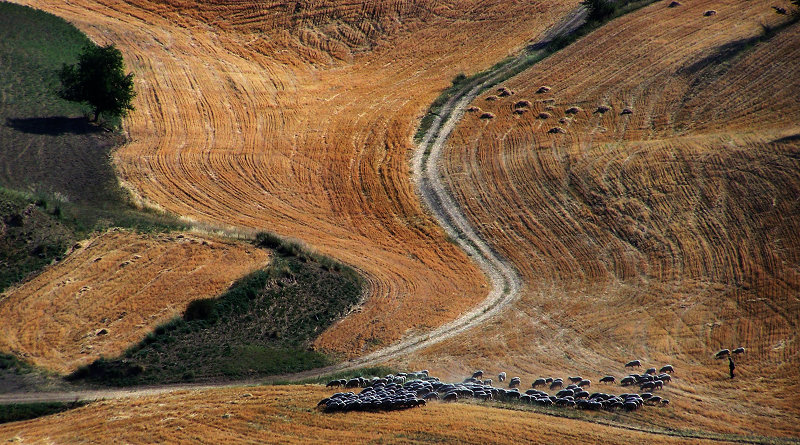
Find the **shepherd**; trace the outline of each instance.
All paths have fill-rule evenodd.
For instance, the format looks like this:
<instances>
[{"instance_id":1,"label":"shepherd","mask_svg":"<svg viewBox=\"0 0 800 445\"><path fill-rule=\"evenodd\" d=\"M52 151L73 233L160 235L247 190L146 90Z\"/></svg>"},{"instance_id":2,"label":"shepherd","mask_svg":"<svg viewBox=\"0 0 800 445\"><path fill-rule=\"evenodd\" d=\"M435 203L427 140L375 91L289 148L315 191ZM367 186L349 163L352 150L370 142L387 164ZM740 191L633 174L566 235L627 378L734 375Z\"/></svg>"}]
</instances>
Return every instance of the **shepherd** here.
<instances>
[{"instance_id":1,"label":"shepherd","mask_svg":"<svg viewBox=\"0 0 800 445\"><path fill-rule=\"evenodd\" d=\"M735 365L731 357L729 357L729 364L730 378L733 379L734 377L734 373Z\"/></svg>"}]
</instances>

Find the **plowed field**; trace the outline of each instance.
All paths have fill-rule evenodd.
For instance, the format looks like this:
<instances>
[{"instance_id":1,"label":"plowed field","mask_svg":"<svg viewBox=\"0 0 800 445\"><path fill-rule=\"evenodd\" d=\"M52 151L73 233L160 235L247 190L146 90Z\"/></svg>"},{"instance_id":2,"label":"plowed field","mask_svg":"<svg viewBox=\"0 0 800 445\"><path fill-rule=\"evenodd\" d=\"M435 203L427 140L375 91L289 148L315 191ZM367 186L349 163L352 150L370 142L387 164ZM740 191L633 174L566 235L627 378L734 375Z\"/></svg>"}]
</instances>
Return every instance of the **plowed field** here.
<instances>
[{"instance_id":1,"label":"plowed field","mask_svg":"<svg viewBox=\"0 0 800 445\"><path fill-rule=\"evenodd\" d=\"M317 402L332 393L318 386L281 386L186 392L94 403L82 408L40 419L0 426L0 440L28 443L104 443L112 439L127 443L362 443L374 441L381 443L472 443L476 444L561 443L577 440L592 443L688 443L686 439L599 425L587 429L585 422L530 413L515 412L476 405L433 403L424 408L407 410L402 412L325 414L312 408Z\"/></svg>"},{"instance_id":2,"label":"plowed field","mask_svg":"<svg viewBox=\"0 0 800 445\"><path fill-rule=\"evenodd\" d=\"M192 300L217 296L230 286L233 280L266 265L269 260L266 251L242 244L191 235L139 235L122 231L111 231L80 243L64 261L48 268L33 279L5 293L0 299L0 320L4 321L0 335L0 350L16 353L34 364L63 373L67 373L102 356L113 357L140 340L156 326L181 313Z\"/></svg>"},{"instance_id":3,"label":"plowed field","mask_svg":"<svg viewBox=\"0 0 800 445\"><path fill-rule=\"evenodd\" d=\"M200 221L270 230L302 240L366 273L372 290L362 309L321 336L317 345L351 355L389 343L410 332L427 329L453 319L486 296L485 279L462 252L446 240L440 228L423 211L410 183L408 163L415 123L436 95L458 72L484 69L538 35L575 5L574 1L523 3L502 1L332 2L255 4L239 2L184 2L172 1L90 2L81 0L67 4L59 1L27 2L70 20L99 43L113 42L123 51L129 68L136 72L137 110L124 124L132 141L116 152L115 161L122 178L145 202Z\"/></svg>"},{"instance_id":4,"label":"plowed field","mask_svg":"<svg viewBox=\"0 0 800 445\"><path fill-rule=\"evenodd\" d=\"M624 376L623 362L636 358L657 367L670 362L679 369L675 384L666 392L675 405L669 415L641 412L646 422L725 431L748 430L770 434L797 435L800 406L795 399L800 371L798 328L800 321L800 131L800 28L797 24L767 34L763 26L778 27L787 17L775 14L769 2L692 1L671 9L662 1L613 22L504 84L516 94L487 101L488 92L472 103L497 117L483 120L469 112L451 137L442 173L455 197L479 231L521 272L527 287L513 309L473 332L431 348L415 365L431 366L462 376L473 367L531 376L583 375L594 380L607 373ZM726 362L711 359L717 348L748 347L748 351L737 363L737 378L730 381ZM529 112L513 114L515 102L530 100ZM536 94L541 86L550 86L550 92ZM560 126L565 134L547 133Z\"/></svg>"}]
</instances>

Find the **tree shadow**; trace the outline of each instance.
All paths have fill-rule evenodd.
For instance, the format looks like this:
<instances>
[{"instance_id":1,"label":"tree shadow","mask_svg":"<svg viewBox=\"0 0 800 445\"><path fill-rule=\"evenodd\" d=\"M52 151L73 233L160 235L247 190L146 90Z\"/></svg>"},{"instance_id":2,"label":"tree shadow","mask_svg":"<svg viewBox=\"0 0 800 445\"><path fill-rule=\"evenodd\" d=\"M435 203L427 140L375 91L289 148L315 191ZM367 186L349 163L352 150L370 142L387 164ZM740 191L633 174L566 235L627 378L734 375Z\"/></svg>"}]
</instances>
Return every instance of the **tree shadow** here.
<instances>
[{"instance_id":1,"label":"tree shadow","mask_svg":"<svg viewBox=\"0 0 800 445\"><path fill-rule=\"evenodd\" d=\"M76 117L54 116L56 117L30 118L6 118L6 126L21 132L32 134L46 135L81 134L97 133L103 131L102 127L90 123L86 117Z\"/></svg>"}]
</instances>

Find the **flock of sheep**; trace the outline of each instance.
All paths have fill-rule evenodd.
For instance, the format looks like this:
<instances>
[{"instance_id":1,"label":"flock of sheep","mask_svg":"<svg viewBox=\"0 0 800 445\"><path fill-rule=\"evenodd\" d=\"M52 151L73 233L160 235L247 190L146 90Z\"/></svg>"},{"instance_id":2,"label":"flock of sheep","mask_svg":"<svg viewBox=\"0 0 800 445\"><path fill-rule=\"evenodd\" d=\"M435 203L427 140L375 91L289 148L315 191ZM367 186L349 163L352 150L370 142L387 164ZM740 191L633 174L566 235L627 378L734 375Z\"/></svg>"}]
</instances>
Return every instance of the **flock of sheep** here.
<instances>
[{"instance_id":1,"label":"flock of sheep","mask_svg":"<svg viewBox=\"0 0 800 445\"><path fill-rule=\"evenodd\" d=\"M352 392L340 392L322 400L317 404L326 412L338 412L406 409L425 405L428 401L437 400L452 402L462 399L490 400L547 406L571 407L589 410L609 410L622 409L630 411L636 410L645 405L667 405L670 401L652 393L671 381L674 370L671 365L666 365L657 370L651 367L641 374L631 374L621 379L620 384L624 387L638 386L638 391L616 395L587 391L592 382L579 376L568 377L570 384L564 386L564 379L551 377L534 379L529 390L520 392L521 380L519 376L508 380L507 388L493 386L493 379L483 379L483 371L475 371L472 376L459 383L446 383L430 375L427 370L408 373L389 374L383 377L340 379L329 382L326 387L363 388L358 394ZM642 366L638 359L626 363L625 368L638 368ZM609 375L600 379L601 383L614 384L617 378ZM504 371L498 375L498 382L505 382L507 377ZM552 394L538 388L543 388L556 392Z\"/></svg>"}]
</instances>

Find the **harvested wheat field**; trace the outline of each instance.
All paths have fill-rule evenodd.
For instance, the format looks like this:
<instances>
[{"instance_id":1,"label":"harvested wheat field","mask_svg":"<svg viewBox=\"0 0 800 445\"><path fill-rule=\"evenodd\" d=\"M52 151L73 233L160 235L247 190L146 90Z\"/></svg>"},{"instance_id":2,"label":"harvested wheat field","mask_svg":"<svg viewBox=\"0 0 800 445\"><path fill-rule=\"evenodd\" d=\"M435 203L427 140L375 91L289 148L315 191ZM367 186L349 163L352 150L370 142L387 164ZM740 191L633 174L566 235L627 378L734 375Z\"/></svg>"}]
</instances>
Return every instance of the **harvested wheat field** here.
<instances>
[{"instance_id":1,"label":"harvested wheat field","mask_svg":"<svg viewBox=\"0 0 800 445\"><path fill-rule=\"evenodd\" d=\"M471 104L496 115L490 122L468 112L452 135L444 157L443 178L475 227L520 271L526 286L513 308L472 332L434 346L409 363L462 377L473 369L501 370L530 379L542 376L582 375L596 381L605 374L625 376L624 362L640 358L646 367L674 364L677 376L664 392L673 402L668 413L640 412L641 422L665 426L798 437L800 410L796 395L800 387L800 146L800 24L780 27L788 18L775 13L768 1L691 1L670 9L661 1L616 20L502 85L516 94L491 101L489 90ZM747 346L747 352L737 360L737 378L728 379L728 362L712 359L717 349ZM530 113L514 114L516 102L530 100ZM566 134L549 133L558 125ZM763 24L776 30L766 34Z\"/></svg>"},{"instance_id":2,"label":"harvested wheat field","mask_svg":"<svg viewBox=\"0 0 800 445\"><path fill-rule=\"evenodd\" d=\"M457 0L453 1L386 1L279 3L146 0L93 2L23 1L68 19L98 43L115 42L136 75L136 111L124 123L131 141L115 153L115 162L122 179L144 203L199 221L269 230L298 239L366 273L372 291L360 311L323 333L316 345L351 356L449 321L481 300L488 291L484 277L422 209L410 182L408 164L416 122L430 103L457 73L485 69L537 36L575 7L575 1L526 2Z\"/></svg>"},{"instance_id":3,"label":"harvested wheat field","mask_svg":"<svg viewBox=\"0 0 800 445\"><path fill-rule=\"evenodd\" d=\"M525 443L562 443L578 440L594 443L696 443L705 442L601 425L586 426L586 422L531 413L516 412L477 405L434 403L422 408L386 413L368 413L324 414L314 408L317 401L332 392L315 385L306 386L250 387L209 391L189 391L156 396L146 396L131 400L101 401L72 411L35 420L0 426L0 440L27 443L106 443L111 436L124 443L367 443L484 443L517 444L523 437Z\"/></svg>"},{"instance_id":4,"label":"harvested wheat field","mask_svg":"<svg viewBox=\"0 0 800 445\"><path fill-rule=\"evenodd\" d=\"M15 353L33 364L62 373L67 373L102 356L109 357L118 355L129 346L137 342L158 325L181 313L192 300L217 296L229 287L233 280L269 263L268 252L246 244L188 234L142 235L120 230L113 230L77 244L64 261L49 267L35 278L7 291L0 299L0 319L4 320L0 336L0 350Z\"/></svg>"}]
</instances>

